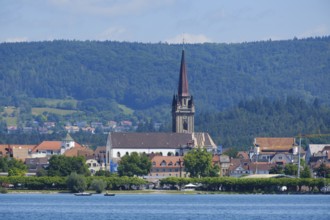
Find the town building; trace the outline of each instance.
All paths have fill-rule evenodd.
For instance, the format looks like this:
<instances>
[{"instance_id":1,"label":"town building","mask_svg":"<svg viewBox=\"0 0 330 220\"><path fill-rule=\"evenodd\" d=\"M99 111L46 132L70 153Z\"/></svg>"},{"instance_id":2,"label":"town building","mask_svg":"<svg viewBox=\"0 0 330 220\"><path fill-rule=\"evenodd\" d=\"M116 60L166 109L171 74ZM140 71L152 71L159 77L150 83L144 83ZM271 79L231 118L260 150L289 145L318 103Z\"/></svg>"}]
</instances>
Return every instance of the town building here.
<instances>
[{"instance_id":1,"label":"town building","mask_svg":"<svg viewBox=\"0 0 330 220\"><path fill-rule=\"evenodd\" d=\"M106 154L106 166L108 170L115 171L112 167L116 167L119 161L122 156L131 154L133 152L150 154L157 153L163 156L182 156L187 152L193 148L200 147L206 148L209 152L215 152L217 148L209 134L204 132L194 132L194 118L195 108L193 98L189 93L187 72L185 60L185 51L182 50L181 64L180 69L178 89L178 94L173 96L172 107L172 133L157 133L159 132L148 133L110 132L107 139Z\"/></svg>"},{"instance_id":2,"label":"town building","mask_svg":"<svg viewBox=\"0 0 330 220\"><path fill-rule=\"evenodd\" d=\"M258 137L254 139L254 148L250 150L249 155L251 160L255 162L266 162L274 164L283 165L290 163L298 163L299 153L300 151L300 158L303 159L305 158L305 151L300 147L296 143L295 138L291 137Z\"/></svg>"},{"instance_id":3,"label":"town building","mask_svg":"<svg viewBox=\"0 0 330 220\"><path fill-rule=\"evenodd\" d=\"M151 155L151 159L152 167L148 176L144 177L152 181L154 179L156 180L161 178L172 177L187 177L187 174L185 170L184 165L183 157L181 156L169 156Z\"/></svg>"}]
</instances>

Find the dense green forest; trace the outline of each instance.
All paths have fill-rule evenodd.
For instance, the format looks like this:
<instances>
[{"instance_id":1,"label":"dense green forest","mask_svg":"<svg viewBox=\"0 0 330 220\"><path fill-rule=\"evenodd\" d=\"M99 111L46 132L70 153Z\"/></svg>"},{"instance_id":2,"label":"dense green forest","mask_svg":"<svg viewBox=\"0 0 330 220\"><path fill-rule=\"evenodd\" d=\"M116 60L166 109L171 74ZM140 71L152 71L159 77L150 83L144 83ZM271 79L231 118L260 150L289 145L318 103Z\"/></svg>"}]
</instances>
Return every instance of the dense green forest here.
<instances>
[{"instance_id":1,"label":"dense green forest","mask_svg":"<svg viewBox=\"0 0 330 220\"><path fill-rule=\"evenodd\" d=\"M33 120L64 121L101 121L129 119L138 124L142 121L162 122L162 130L169 130L170 115L172 95L177 91L182 45L133 43L124 42L72 41L59 40L42 42L0 43L0 107L15 106L19 111L13 113L17 120L18 125L32 124ZM323 133L329 131L330 81L330 36L315 38L228 44L207 43L203 44L185 44L187 69L190 93L194 96L196 108L196 129L210 132L218 143L227 146L245 146L251 143L251 137L259 135L293 136L300 132L307 133ZM42 115L32 114L36 107L52 107L64 110L74 110L74 113L65 115L50 111ZM104 138L87 138L80 134L76 137L93 142L103 142ZM65 100L52 106L47 100ZM7 137L2 137L0 141L12 140ZM0 130L5 125L1 117ZM39 139L45 138L39 135Z\"/></svg>"}]
</instances>

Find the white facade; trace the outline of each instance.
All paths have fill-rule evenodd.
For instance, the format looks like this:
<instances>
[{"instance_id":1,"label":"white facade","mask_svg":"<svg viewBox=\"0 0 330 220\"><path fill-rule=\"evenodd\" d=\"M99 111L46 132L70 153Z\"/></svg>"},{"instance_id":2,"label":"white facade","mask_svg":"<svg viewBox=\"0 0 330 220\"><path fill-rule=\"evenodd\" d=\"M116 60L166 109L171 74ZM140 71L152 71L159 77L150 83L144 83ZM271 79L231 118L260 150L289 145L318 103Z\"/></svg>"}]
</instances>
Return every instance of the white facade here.
<instances>
[{"instance_id":1,"label":"white facade","mask_svg":"<svg viewBox=\"0 0 330 220\"><path fill-rule=\"evenodd\" d=\"M152 149L148 148L142 149L137 149L127 148L125 149L110 149L110 158L115 159L119 159L123 156L125 155L129 155L133 152L149 154L159 154L163 156L181 156L182 153L180 149Z\"/></svg>"}]
</instances>

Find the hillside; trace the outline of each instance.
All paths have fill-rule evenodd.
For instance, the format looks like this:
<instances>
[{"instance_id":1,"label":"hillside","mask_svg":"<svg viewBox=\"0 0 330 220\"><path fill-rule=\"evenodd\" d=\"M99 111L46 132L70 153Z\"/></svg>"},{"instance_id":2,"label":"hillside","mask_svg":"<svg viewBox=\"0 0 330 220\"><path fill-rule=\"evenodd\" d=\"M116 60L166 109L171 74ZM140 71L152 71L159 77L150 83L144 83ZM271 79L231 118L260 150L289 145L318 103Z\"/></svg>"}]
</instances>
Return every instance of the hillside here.
<instances>
[{"instance_id":1,"label":"hillside","mask_svg":"<svg viewBox=\"0 0 330 220\"><path fill-rule=\"evenodd\" d=\"M105 102L112 102L112 107L109 103L104 109L115 108L120 104L137 111L141 110L149 112L155 108L168 110L171 102L172 95L176 91L182 45L107 42L55 41L51 42L9 43L0 43L0 71L1 105L13 105L23 97L63 99L69 97L79 101L80 108L84 108L92 100L103 107ZM330 104L330 89L327 84L330 80L330 37L312 39L258 42L235 44L201 44L185 45L189 84L190 91L194 96L197 106L197 110L221 110L236 105L239 101L259 97L279 98L289 96L297 96L309 101L318 98L321 103Z\"/></svg>"},{"instance_id":2,"label":"hillside","mask_svg":"<svg viewBox=\"0 0 330 220\"><path fill-rule=\"evenodd\" d=\"M163 123L163 130L169 129L172 95L177 91L182 45L131 43L124 42L70 41L61 40L48 42L0 43L0 110L1 130L8 125L29 126L33 125L34 121L61 121L63 126L65 121L87 121L132 120L136 125L141 121L150 120ZM282 41L270 41L233 44L218 44L212 43L184 45L188 72L189 89L194 98L196 106L196 129L209 131L218 143L223 143L228 146L241 146L249 143L253 135L295 135L298 130L306 132L328 132L329 115L322 113L322 120L318 121L316 112L327 112L330 105L330 36L321 38L297 39ZM306 113L298 112L296 121L284 120L285 124L276 124L275 122L282 119L277 116L270 116L268 109L261 117L243 109L241 104L263 100L274 104L279 101L288 108L287 99L295 101L302 100L306 106L313 105L316 99L319 106L327 107L325 111L315 110L312 117L315 122L310 129L303 129L309 119ZM260 121L259 126L247 133L253 122L248 118ZM297 123L296 128L285 129L291 126L287 123ZM273 123L273 130L266 128L268 123ZM148 129L152 127L148 124L139 130ZM205 123L211 118L215 119L210 124ZM262 102L257 102L259 108L263 108ZM287 114L287 110L277 114ZM295 117L290 113L289 118ZM232 114L236 115L232 121Z\"/></svg>"}]
</instances>

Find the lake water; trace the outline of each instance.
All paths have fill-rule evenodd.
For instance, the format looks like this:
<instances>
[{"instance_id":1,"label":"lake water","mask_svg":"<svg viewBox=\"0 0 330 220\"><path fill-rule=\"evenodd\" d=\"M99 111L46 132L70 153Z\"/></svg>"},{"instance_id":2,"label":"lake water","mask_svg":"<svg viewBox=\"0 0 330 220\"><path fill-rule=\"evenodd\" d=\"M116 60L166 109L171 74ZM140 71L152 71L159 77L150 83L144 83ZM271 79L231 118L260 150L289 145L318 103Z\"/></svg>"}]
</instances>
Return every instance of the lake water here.
<instances>
[{"instance_id":1,"label":"lake water","mask_svg":"<svg viewBox=\"0 0 330 220\"><path fill-rule=\"evenodd\" d=\"M330 195L216 195L190 195L156 194L119 194L113 197L108 197L101 195L96 195L85 197L78 197L71 194L0 194L0 219L3 220L37 220L41 219L46 220L54 219L59 220L72 220L77 219L81 220L88 219L92 220L107 219L120 220L127 219L142 220L147 219L164 220L168 219L175 220L185 219L189 220L200 219L219 219L223 220L228 219L232 220L237 219L242 219L247 220L251 219L284 220L290 219L307 220L330 220Z\"/></svg>"}]
</instances>

